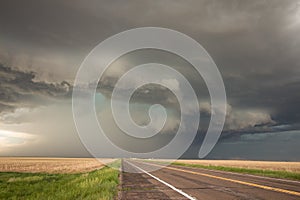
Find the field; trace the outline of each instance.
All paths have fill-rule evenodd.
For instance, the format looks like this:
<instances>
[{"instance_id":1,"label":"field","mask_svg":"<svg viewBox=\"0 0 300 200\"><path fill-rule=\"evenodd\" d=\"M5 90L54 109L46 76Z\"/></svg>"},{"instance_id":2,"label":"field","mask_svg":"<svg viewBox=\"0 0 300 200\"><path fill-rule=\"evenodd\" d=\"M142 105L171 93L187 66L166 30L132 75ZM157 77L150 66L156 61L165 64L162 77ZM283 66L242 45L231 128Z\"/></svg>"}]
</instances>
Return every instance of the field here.
<instances>
[{"instance_id":1,"label":"field","mask_svg":"<svg viewBox=\"0 0 300 200\"><path fill-rule=\"evenodd\" d=\"M71 199L115 199L118 193L119 181L120 172L116 168L120 168L120 160L114 159L100 159L100 160L89 158L0 158L0 199L50 199ZM186 166L200 168L233 172L252 174L263 176L300 180L300 162L275 162L253 161L223 160L176 160L172 165ZM158 165L170 160L151 160L144 160L144 162L157 162ZM103 165L106 163L114 169ZM139 185L142 183L136 183Z\"/></svg>"},{"instance_id":2,"label":"field","mask_svg":"<svg viewBox=\"0 0 300 200\"><path fill-rule=\"evenodd\" d=\"M107 167L95 159L77 159L69 158L65 159L55 158L0 158L0 199L30 199L71 199L114 199L117 194L117 188L119 181L119 171L115 169ZM108 165L118 168L120 165L120 160L116 160ZM103 162L114 161L111 159L105 159Z\"/></svg>"},{"instance_id":3,"label":"field","mask_svg":"<svg viewBox=\"0 0 300 200\"><path fill-rule=\"evenodd\" d=\"M22 158L9 157L5 158L0 158L0 172L18 172L41 173L72 173L87 172L101 168L105 165L102 163L112 162L114 159L103 159L99 160L92 158Z\"/></svg>"},{"instance_id":4,"label":"field","mask_svg":"<svg viewBox=\"0 0 300 200\"><path fill-rule=\"evenodd\" d=\"M218 170L241 173L258 175L263 176L278 178L290 179L295 180L300 180L300 162L278 162L256 161L246 161L224 160L179 160L175 162L174 161L173 165L187 166L207 169Z\"/></svg>"},{"instance_id":5,"label":"field","mask_svg":"<svg viewBox=\"0 0 300 200\"><path fill-rule=\"evenodd\" d=\"M280 162L260 161L254 161L234 160L179 160L176 162L179 162L189 164L197 164L207 166L216 166L231 167L249 169L257 169L266 170L283 171L300 173L300 162Z\"/></svg>"},{"instance_id":6,"label":"field","mask_svg":"<svg viewBox=\"0 0 300 200\"><path fill-rule=\"evenodd\" d=\"M58 174L26 173L4 172L0 172L0 199L92 199L113 199L117 193L118 177L118 171L107 167L87 173L71 174Z\"/></svg>"}]
</instances>

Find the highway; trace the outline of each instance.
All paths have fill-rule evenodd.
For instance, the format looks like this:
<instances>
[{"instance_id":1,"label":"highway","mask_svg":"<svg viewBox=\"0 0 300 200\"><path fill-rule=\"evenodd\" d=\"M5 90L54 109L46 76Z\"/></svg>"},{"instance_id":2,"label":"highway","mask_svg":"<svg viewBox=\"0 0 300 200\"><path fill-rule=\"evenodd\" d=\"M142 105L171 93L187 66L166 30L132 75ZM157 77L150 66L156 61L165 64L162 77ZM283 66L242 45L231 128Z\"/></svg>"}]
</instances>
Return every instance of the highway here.
<instances>
[{"instance_id":1,"label":"highway","mask_svg":"<svg viewBox=\"0 0 300 200\"><path fill-rule=\"evenodd\" d=\"M252 200L256 199L289 200L300 199L300 182L296 181L281 179L263 177L236 173L203 169L170 165L156 171L152 171L150 170L161 165L155 163L142 161L140 160L123 159L122 164L123 170L138 172L141 173L122 173L122 192L120 196L121 199L190 199L207 200L218 199L225 200L229 199Z\"/></svg>"}]
</instances>

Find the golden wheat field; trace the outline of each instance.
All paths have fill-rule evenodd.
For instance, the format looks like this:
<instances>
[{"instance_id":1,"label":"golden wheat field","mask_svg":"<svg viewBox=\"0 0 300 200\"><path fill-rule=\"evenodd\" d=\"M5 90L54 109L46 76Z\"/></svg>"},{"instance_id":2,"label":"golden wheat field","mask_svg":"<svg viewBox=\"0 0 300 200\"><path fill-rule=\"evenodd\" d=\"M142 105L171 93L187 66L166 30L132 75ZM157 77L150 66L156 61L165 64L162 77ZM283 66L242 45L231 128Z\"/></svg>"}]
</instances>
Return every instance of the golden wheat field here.
<instances>
[{"instance_id":1,"label":"golden wheat field","mask_svg":"<svg viewBox=\"0 0 300 200\"><path fill-rule=\"evenodd\" d=\"M273 170L295 172L300 173L300 162L278 162L262 161L258 161L238 160L178 160L177 162L185 163L190 164L196 164L209 166L215 166L236 167L241 168L256 169Z\"/></svg>"},{"instance_id":2,"label":"golden wheat field","mask_svg":"<svg viewBox=\"0 0 300 200\"><path fill-rule=\"evenodd\" d=\"M71 173L86 172L102 168L104 164L113 161L113 159L105 159L83 158L26 158L6 157L2 157L0 160L0 172L31 172L36 173L40 172L51 173Z\"/></svg>"}]
</instances>

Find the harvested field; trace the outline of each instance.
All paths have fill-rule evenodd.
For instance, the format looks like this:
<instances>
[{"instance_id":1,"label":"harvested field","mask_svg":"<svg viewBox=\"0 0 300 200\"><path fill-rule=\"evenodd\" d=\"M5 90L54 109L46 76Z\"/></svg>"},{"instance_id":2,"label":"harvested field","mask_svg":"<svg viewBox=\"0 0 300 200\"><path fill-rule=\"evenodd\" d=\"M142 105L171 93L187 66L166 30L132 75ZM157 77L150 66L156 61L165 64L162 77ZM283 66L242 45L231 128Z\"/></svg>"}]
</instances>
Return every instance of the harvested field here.
<instances>
[{"instance_id":1,"label":"harvested field","mask_svg":"<svg viewBox=\"0 0 300 200\"><path fill-rule=\"evenodd\" d=\"M196 164L208 166L216 166L233 167L251 169L259 169L266 170L283 171L300 173L300 162L280 162L260 161L253 161L233 160L179 160L176 162L191 164Z\"/></svg>"},{"instance_id":2,"label":"harvested field","mask_svg":"<svg viewBox=\"0 0 300 200\"><path fill-rule=\"evenodd\" d=\"M114 161L114 159L102 159L98 160L93 158L26 158L6 157L2 157L0 160L0 172L20 172L43 173L72 173L87 172L102 168L105 162L106 163Z\"/></svg>"}]
</instances>

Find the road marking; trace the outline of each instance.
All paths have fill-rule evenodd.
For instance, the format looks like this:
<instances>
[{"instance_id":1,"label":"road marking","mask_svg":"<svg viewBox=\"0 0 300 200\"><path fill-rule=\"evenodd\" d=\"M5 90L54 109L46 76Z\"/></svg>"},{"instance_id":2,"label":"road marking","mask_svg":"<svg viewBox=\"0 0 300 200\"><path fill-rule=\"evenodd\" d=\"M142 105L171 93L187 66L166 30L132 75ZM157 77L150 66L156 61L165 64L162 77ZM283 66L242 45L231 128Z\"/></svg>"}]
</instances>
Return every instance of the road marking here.
<instances>
[{"instance_id":1,"label":"road marking","mask_svg":"<svg viewBox=\"0 0 300 200\"><path fill-rule=\"evenodd\" d=\"M300 192L289 190L273 187L258 184L242 181L236 180L234 179L226 178L218 176L208 174L197 172L182 169L166 166L163 167L169 169L173 170L193 174L203 176L216 179L223 180L231 182L238 183L244 185L255 187L267 190L269 190L284 193L293 195L300 196ZM151 163L152 164L143 162L142 163L151 165L155 166L159 166L161 167L163 166L159 165Z\"/></svg>"},{"instance_id":2,"label":"road marking","mask_svg":"<svg viewBox=\"0 0 300 200\"><path fill-rule=\"evenodd\" d=\"M273 180L278 181L291 183L295 183L300 184L300 181L291 180L285 179L275 178L271 177L261 176L249 174L240 173L227 171L215 170L203 168L200 168L201 170L213 172L218 173L227 174L231 174L241 176L252 177L262 179ZM192 168L194 167L185 166L182 166L180 167ZM178 162L181 163L183 162Z\"/></svg>"},{"instance_id":3,"label":"road marking","mask_svg":"<svg viewBox=\"0 0 300 200\"><path fill-rule=\"evenodd\" d=\"M175 191L179 193L187 198L191 200L196 200L195 198L191 196L179 189L178 189L172 185L166 182L151 174L139 167L127 161L126 162L139 170L153 178L158 181L169 187Z\"/></svg>"}]
</instances>

